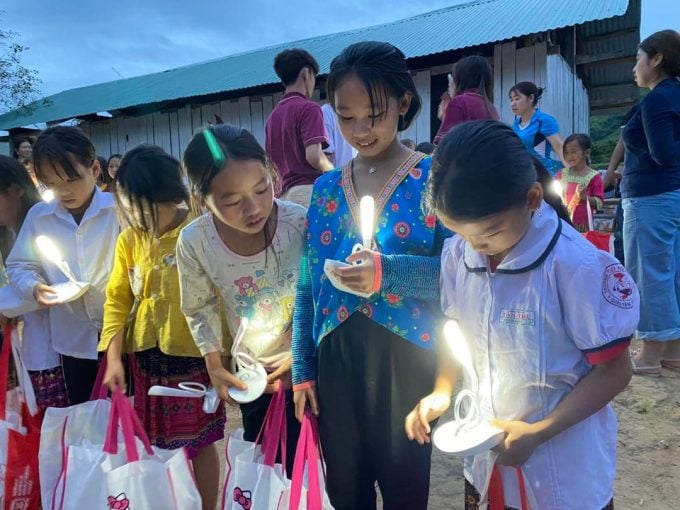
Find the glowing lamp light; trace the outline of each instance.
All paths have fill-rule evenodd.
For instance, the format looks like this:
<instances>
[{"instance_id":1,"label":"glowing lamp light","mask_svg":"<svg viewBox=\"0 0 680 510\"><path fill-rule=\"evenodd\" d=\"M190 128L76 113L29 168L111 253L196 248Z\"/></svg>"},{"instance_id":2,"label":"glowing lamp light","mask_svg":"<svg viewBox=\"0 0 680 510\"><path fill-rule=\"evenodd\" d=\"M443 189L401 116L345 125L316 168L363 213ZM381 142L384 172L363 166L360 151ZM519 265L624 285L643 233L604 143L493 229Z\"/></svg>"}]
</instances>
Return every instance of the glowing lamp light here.
<instances>
[{"instance_id":1,"label":"glowing lamp light","mask_svg":"<svg viewBox=\"0 0 680 510\"><path fill-rule=\"evenodd\" d=\"M556 194L561 198L563 197L563 187L560 181L556 180L554 180L552 184L552 191Z\"/></svg>"},{"instance_id":2,"label":"glowing lamp light","mask_svg":"<svg viewBox=\"0 0 680 510\"><path fill-rule=\"evenodd\" d=\"M46 202L51 202L56 197L51 189L45 189L41 194L41 198Z\"/></svg>"},{"instance_id":3,"label":"glowing lamp light","mask_svg":"<svg viewBox=\"0 0 680 510\"><path fill-rule=\"evenodd\" d=\"M44 235L41 235L36 238L36 244L43 256L58 267L71 282L79 286L81 285L70 269L67 263L63 259L61 252L52 240L48 237Z\"/></svg>"},{"instance_id":4,"label":"glowing lamp light","mask_svg":"<svg viewBox=\"0 0 680 510\"><path fill-rule=\"evenodd\" d=\"M466 340L457 322L449 319L444 326L444 335L447 343L453 355L463 368L470 379L475 391L478 389L478 379L474 367L470 350Z\"/></svg>"},{"instance_id":5,"label":"glowing lamp light","mask_svg":"<svg viewBox=\"0 0 680 510\"><path fill-rule=\"evenodd\" d=\"M368 195L363 197L360 202L360 216L362 239L363 249L371 249L374 227L375 204L373 197Z\"/></svg>"}]
</instances>

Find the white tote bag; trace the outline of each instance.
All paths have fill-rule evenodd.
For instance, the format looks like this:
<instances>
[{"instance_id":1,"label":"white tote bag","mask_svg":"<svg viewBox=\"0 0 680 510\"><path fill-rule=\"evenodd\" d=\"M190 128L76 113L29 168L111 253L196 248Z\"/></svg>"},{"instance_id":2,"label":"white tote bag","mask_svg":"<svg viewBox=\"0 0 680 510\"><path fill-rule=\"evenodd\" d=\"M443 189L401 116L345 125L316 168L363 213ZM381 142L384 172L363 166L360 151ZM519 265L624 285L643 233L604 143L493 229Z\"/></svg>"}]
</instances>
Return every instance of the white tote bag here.
<instances>
[{"instance_id":1,"label":"white tote bag","mask_svg":"<svg viewBox=\"0 0 680 510\"><path fill-rule=\"evenodd\" d=\"M261 445L243 440L243 430L239 429L227 439L227 460L222 509L227 510L272 510L278 507L290 485L281 464L275 462L277 453L280 449L282 459L286 458L285 445L286 441L285 392L282 385L272 397L260 435L264 438Z\"/></svg>"},{"instance_id":2,"label":"white tote bag","mask_svg":"<svg viewBox=\"0 0 680 510\"><path fill-rule=\"evenodd\" d=\"M325 490L325 469L321 455L317 421L308 409L304 416L296 451L290 489L286 491L279 505L277 510L334 510Z\"/></svg>"},{"instance_id":3,"label":"white tote bag","mask_svg":"<svg viewBox=\"0 0 680 510\"><path fill-rule=\"evenodd\" d=\"M39 469L42 507L46 510L55 508L59 500L54 501L58 485L63 484L62 478L66 473L64 466L71 446L76 448L75 456L80 459L79 446L99 445L99 455L105 442L106 434L112 404L106 398L106 390L99 391L102 387L100 381L106 368L103 362L99 368L99 373L92 396L97 399L65 408L48 408L45 413L41 429L41 436L39 454Z\"/></svg>"},{"instance_id":4,"label":"white tote bag","mask_svg":"<svg viewBox=\"0 0 680 510\"><path fill-rule=\"evenodd\" d=\"M113 392L111 411L103 444L83 444L67 447L62 475L59 481L51 510L64 510L79 508L113 508L141 510L200 510L202 505L191 467L183 449L175 450L165 450L152 447L146 434L128 399L120 392Z\"/></svg>"}]
</instances>

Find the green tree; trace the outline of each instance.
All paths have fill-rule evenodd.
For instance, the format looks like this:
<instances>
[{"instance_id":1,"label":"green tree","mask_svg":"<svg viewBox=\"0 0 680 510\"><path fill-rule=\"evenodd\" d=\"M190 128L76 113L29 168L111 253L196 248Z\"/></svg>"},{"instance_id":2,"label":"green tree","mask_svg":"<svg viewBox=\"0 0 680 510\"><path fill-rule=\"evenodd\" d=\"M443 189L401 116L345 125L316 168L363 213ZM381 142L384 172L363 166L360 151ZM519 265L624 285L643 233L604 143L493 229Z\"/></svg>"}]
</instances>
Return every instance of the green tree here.
<instances>
[{"instance_id":1,"label":"green tree","mask_svg":"<svg viewBox=\"0 0 680 510\"><path fill-rule=\"evenodd\" d=\"M42 83L36 70L29 69L22 64L22 57L29 48L17 42L18 34L11 30L0 28L0 113L22 107L26 107L33 101L39 97L39 88Z\"/></svg>"}]
</instances>

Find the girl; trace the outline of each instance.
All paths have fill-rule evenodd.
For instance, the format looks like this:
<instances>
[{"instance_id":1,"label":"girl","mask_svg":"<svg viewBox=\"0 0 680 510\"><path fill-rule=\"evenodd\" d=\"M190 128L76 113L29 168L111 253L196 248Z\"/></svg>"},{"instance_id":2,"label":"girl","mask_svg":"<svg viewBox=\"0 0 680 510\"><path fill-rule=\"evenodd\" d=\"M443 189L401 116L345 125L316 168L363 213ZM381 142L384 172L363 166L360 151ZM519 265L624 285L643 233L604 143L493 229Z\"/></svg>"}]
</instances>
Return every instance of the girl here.
<instances>
[{"instance_id":1,"label":"girl","mask_svg":"<svg viewBox=\"0 0 680 510\"><path fill-rule=\"evenodd\" d=\"M112 191L110 184L112 180L107 171L104 170L107 168L107 159L101 156L97 156L97 159L99 162L101 170L98 175L97 182L98 187L103 191Z\"/></svg>"},{"instance_id":2,"label":"girl","mask_svg":"<svg viewBox=\"0 0 680 510\"><path fill-rule=\"evenodd\" d=\"M112 183L115 179L121 162L122 156L119 154L114 154L109 157L107 164L106 172L110 178Z\"/></svg>"},{"instance_id":3,"label":"girl","mask_svg":"<svg viewBox=\"0 0 680 510\"><path fill-rule=\"evenodd\" d=\"M7 272L12 285L26 299L35 299L42 305L49 307L50 327L53 349L60 354L69 400L72 405L88 401L97 372L97 343L102 324L105 291L112 265L116 239L119 231L112 195L100 191L96 185L96 179L100 169L92 143L79 128L59 126L44 130L35 143L33 153L36 175L54 194L55 200L48 203L39 203L30 210L7 261ZM67 281L67 277L37 247L34 240L40 235L48 236L58 248L62 257L78 280L90 283L90 289L81 297L69 303L60 303L51 298L55 292L49 285Z\"/></svg>"},{"instance_id":4,"label":"girl","mask_svg":"<svg viewBox=\"0 0 680 510\"><path fill-rule=\"evenodd\" d=\"M600 173L589 167L592 145L590 137L584 134L572 134L565 141L563 146L564 158L569 166L557 174L556 179L562 182L563 198L571 216L573 225L579 232L586 232L589 228L588 209L585 200L589 201L592 213L602 208L604 199L604 187Z\"/></svg>"},{"instance_id":5,"label":"girl","mask_svg":"<svg viewBox=\"0 0 680 510\"><path fill-rule=\"evenodd\" d=\"M123 224L128 226L118 237L114 267L106 292L103 329L99 349L107 352L107 367L104 382L111 389L125 386L125 374L121 357L124 352L135 352L129 359L135 391L134 406L153 444L161 448L171 449L184 447L193 464L204 509L214 509L217 503L219 480L219 459L214 443L223 438L225 422L223 406L215 414L205 414L202 409L203 399L148 397L148 389L154 385L176 386L179 382L196 382L209 385L209 376L180 309L179 282L175 252L180 230L192 220L188 208L188 195L183 183L179 162L160 148L153 146L139 146L126 154L117 175L116 201Z\"/></svg>"},{"instance_id":6,"label":"girl","mask_svg":"<svg viewBox=\"0 0 680 510\"><path fill-rule=\"evenodd\" d=\"M213 385L222 399L233 403L226 391L231 385L241 389L247 387L222 365L223 340L228 334L222 327L222 311L225 306L229 331L234 336L243 317L248 319L248 328L241 344L248 354L263 364L268 373L269 393L279 383L290 389L290 331L295 289L303 244L305 209L300 205L274 199L275 171L264 151L250 132L231 125L220 125L207 128L192 139L184 154L184 163L194 196L208 211L182 230L177 249L182 307L195 341L204 359ZM255 441L262 425L272 394L266 393L255 401L240 405L246 441ZM291 474L299 428L294 414L292 394L289 390L287 397L288 410L287 473Z\"/></svg>"},{"instance_id":7,"label":"girl","mask_svg":"<svg viewBox=\"0 0 680 510\"><path fill-rule=\"evenodd\" d=\"M628 383L632 375L627 349L638 318L639 296L632 280L615 258L597 249L559 217L553 203L559 203L557 195L545 195L537 179L537 168L510 127L498 122L484 121L462 125L445 137L437 150L429 184L430 204L444 225L459 234L446 243L442 255L441 304L446 316L457 321L466 337L479 382L478 401L482 417L507 433L496 449L465 459L466 509L476 509L486 494L504 493L509 508L520 508L520 481L526 489L529 508L598 510L611 507L616 459L616 417L608 404ZM440 358L441 369L432 393L423 399L406 418L406 435L420 443L429 442L430 423L448 408L458 372L450 352ZM504 505L498 495L495 504Z\"/></svg>"},{"instance_id":8,"label":"girl","mask_svg":"<svg viewBox=\"0 0 680 510\"><path fill-rule=\"evenodd\" d=\"M440 249L445 235L433 216L421 213L421 195L429 169L430 158L409 149L399 142L398 132L407 129L422 105L402 52L391 44L367 42L350 45L332 63L328 81L328 96L336 111L343 136L359 153L348 165L323 175L316 181L308 216L308 244L302 262L295 308L293 334L293 378L298 419L302 417L306 403L319 418L321 440L328 471L328 494L336 510L376 508L375 482L379 484L385 508L426 509L429 489L430 447L409 443L400 431L404 416L434 381L436 365L431 341L441 316L437 306ZM365 194L376 198L375 248L351 255L355 243L360 242L359 199ZM367 299L336 289L324 273L325 259L345 260L361 264L334 270L337 278L353 291L371 295Z\"/></svg>"},{"instance_id":9,"label":"girl","mask_svg":"<svg viewBox=\"0 0 680 510\"><path fill-rule=\"evenodd\" d=\"M455 64L451 77L449 94L451 98L446 107L440 128L434 140L435 145L439 143L445 134L458 124L471 120L498 119L498 114L490 99L493 92L493 86L492 71L487 59L482 56L473 55L463 58Z\"/></svg>"},{"instance_id":10,"label":"girl","mask_svg":"<svg viewBox=\"0 0 680 510\"><path fill-rule=\"evenodd\" d=\"M530 154L538 159L553 176L560 168L560 163L551 157L552 151L562 160L562 164L565 169L569 166L563 158L562 148L562 140L559 134L559 127L555 118L539 109L537 105L543 93L543 89L538 87L533 82L520 82L513 86L509 92L512 111L515 116L515 120L512 127L515 132L520 138Z\"/></svg>"},{"instance_id":11,"label":"girl","mask_svg":"<svg viewBox=\"0 0 680 510\"><path fill-rule=\"evenodd\" d=\"M44 309L24 314L21 351L22 359L29 372L36 396L36 400L40 408L68 406L65 384L58 354L53 350L50 342L49 311ZM7 284L1 262L7 258L29 209L41 201L40 195L24 167L18 161L6 156L0 156L0 286ZM0 313L0 324L6 320Z\"/></svg>"}]
</instances>

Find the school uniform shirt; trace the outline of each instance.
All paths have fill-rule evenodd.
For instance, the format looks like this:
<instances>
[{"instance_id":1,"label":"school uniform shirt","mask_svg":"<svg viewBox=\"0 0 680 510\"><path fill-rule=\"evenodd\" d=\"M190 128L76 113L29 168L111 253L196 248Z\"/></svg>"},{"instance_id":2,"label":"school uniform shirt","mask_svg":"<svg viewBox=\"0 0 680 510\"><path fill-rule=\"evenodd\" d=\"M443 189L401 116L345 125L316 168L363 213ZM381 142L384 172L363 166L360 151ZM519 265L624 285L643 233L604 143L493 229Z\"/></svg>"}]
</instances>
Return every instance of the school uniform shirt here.
<instances>
[{"instance_id":1,"label":"school uniform shirt","mask_svg":"<svg viewBox=\"0 0 680 510\"><path fill-rule=\"evenodd\" d=\"M60 304L49 308L50 328L54 350L60 354L83 359L96 359L98 338L103 322L103 309L106 288L112 268L119 227L112 194L103 192L95 187L94 196L79 225L75 221L72 215L56 200L46 203L42 202L35 205L28 213L7 261L7 273L11 283L18 293L26 299L33 299L33 288L40 283L52 285L69 281L66 276L40 252L35 243L36 236L47 235L58 248L64 260L78 280L90 283L91 287L82 297L70 303Z\"/></svg>"},{"instance_id":2,"label":"school uniform shirt","mask_svg":"<svg viewBox=\"0 0 680 510\"><path fill-rule=\"evenodd\" d=\"M394 173L375 200L375 227L374 241L380 254L382 273L380 290L367 298L337 290L324 274L325 259L344 261L351 254L354 245L362 242L359 211L360 197L355 193L350 165L324 174L315 184L308 216L307 248L302 263L295 308L295 326L293 330L293 384L299 388L316 380L316 348L324 338L355 312L362 313L388 330L421 348L428 350L433 348L435 332L441 321L441 312L438 308L439 255L446 234L434 215L423 212L422 193L429 174L431 158L421 153L413 153Z\"/></svg>"},{"instance_id":3,"label":"school uniform shirt","mask_svg":"<svg viewBox=\"0 0 680 510\"><path fill-rule=\"evenodd\" d=\"M19 348L24 366L30 371L38 371L55 368L60 365L60 357L52 347L50 339L50 333L49 310L45 309L40 309L35 311L24 314L20 319L23 323L23 328L21 336L21 343ZM1 256L0 258L0 288L10 284L5 271Z\"/></svg>"},{"instance_id":4,"label":"school uniform shirt","mask_svg":"<svg viewBox=\"0 0 680 510\"><path fill-rule=\"evenodd\" d=\"M548 137L559 133L559 127L555 118L548 114L537 108L534 114L526 125L521 125L521 117L516 117L512 127L514 131L520 138L530 154L540 160L549 172L554 175L558 172L562 165L559 161L552 158L552 146L547 139Z\"/></svg>"},{"instance_id":5,"label":"school uniform shirt","mask_svg":"<svg viewBox=\"0 0 680 510\"><path fill-rule=\"evenodd\" d=\"M104 324L99 345L99 351L106 351L115 335L125 328L131 313L135 314L132 324L133 329L129 344L124 345L126 352L139 352L157 347L165 354L173 356L202 357L194 342L180 307L179 277L176 256L177 241L181 230L194 219L190 214L182 224L157 238L148 233L129 228L125 229L118 238L114 266L106 291L107 298L104 307Z\"/></svg>"},{"instance_id":6,"label":"school uniform shirt","mask_svg":"<svg viewBox=\"0 0 680 510\"><path fill-rule=\"evenodd\" d=\"M447 241L442 254L441 301L444 314L458 322L469 346L479 383L478 399L482 419L520 420L531 423L545 419L595 365L610 361L627 349L639 317L639 296L636 286L622 265L612 256L595 248L568 224L560 221L554 209L544 203L534 216L528 232L492 273L488 258L476 252L458 236ZM617 422L613 410L607 406L538 447L522 467L531 508L600 510L612 499L616 465ZM483 495L487 489L496 454L487 452L465 460L465 476ZM514 468L500 466L507 506L520 508L518 479Z\"/></svg>"},{"instance_id":7,"label":"school uniform shirt","mask_svg":"<svg viewBox=\"0 0 680 510\"><path fill-rule=\"evenodd\" d=\"M305 208L291 202L275 200L278 209L276 229L270 245L266 250L252 256L243 256L234 252L220 239L212 213L205 214L188 225L180 234L177 246L177 257L180 276L181 306L196 344L202 355L223 350L222 301L226 310L228 327L232 338L236 335L242 317L248 318L248 326L241 347L267 368L275 368L290 352L290 342L282 340L282 335L290 329L299 264L303 249L304 235Z\"/></svg>"}]
</instances>

